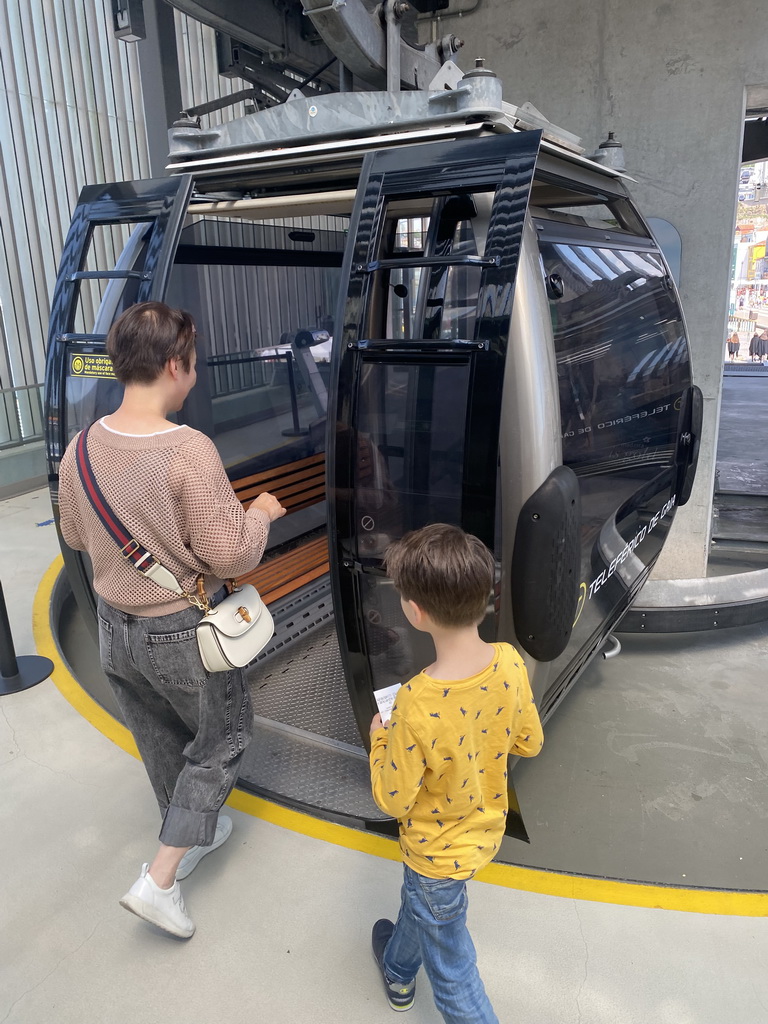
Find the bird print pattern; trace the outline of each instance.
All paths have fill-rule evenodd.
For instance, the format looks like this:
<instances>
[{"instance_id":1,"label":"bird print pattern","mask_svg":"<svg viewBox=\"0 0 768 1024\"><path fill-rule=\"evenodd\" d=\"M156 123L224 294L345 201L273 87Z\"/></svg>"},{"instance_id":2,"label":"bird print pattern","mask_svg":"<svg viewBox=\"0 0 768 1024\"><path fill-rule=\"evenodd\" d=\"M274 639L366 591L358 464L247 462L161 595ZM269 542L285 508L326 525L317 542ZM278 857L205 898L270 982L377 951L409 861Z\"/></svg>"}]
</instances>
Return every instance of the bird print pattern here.
<instances>
[{"instance_id":1,"label":"bird print pattern","mask_svg":"<svg viewBox=\"0 0 768 1024\"><path fill-rule=\"evenodd\" d=\"M543 734L525 669L514 648L505 644L494 644L495 655L489 667L473 678L446 683L421 673L400 688L388 729L378 729L373 736L370 762L374 797L381 810L399 819L401 849L411 867L427 877L469 879L488 862L499 848L507 814L507 755L534 756L542 748Z\"/></svg>"}]
</instances>

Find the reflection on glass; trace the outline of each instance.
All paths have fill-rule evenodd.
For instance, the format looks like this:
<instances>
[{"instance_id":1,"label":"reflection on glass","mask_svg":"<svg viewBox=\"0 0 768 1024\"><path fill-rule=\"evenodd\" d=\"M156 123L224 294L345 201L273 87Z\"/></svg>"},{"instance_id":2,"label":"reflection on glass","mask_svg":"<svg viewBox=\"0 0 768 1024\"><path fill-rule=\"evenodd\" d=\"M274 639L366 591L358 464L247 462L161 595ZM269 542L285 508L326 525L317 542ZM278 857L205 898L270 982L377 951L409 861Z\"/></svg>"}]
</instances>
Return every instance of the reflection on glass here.
<instances>
[{"instance_id":1,"label":"reflection on glass","mask_svg":"<svg viewBox=\"0 0 768 1024\"><path fill-rule=\"evenodd\" d=\"M383 260L402 259L403 266L382 268L377 272L373 290L385 298L383 321L372 320L368 327L368 337L396 340L446 340L473 339L482 269L450 263L452 258L481 255L487 233L487 203L480 203L481 194L458 193L431 199L431 214L406 217L393 214L382 234L378 257ZM445 258L447 264L427 267L409 266L409 260L423 257ZM371 312L376 316L377 305L373 303Z\"/></svg>"},{"instance_id":2,"label":"reflection on glass","mask_svg":"<svg viewBox=\"0 0 768 1024\"><path fill-rule=\"evenodd\" d=\"M397 222L394 252L398 253L409 252L413 253L423 251L430 221L430 217L412 217L408 218L399 218Z\"/></svg>"},{"instance_id":3,"label":"reflection on glass","mask_svg":"<svg viewBox=\"0 0 768 1024\"><path fill-rule=\"evenodd\" d=\"M562 281L563 297L550 300L560 388L564 462L581 475L670 464L675 445L678 411L674 405L687 381L687 352L679 312L667 285L666 270L659 257L651 253L598 246L542 243L541 249L546 275L557 275Z\"/></svg>"},{"instance_id":4,"label":"reflection on glass","mask_svg":"<svg viewBox=\"0 0 768 1024\"><path fill-rule=\"evenodd\" d=\"M613 232L627 232L644 238L648 237L646 230L629 203L625 199L617 198L602 202L598 201L594 195L579 192L542 179L535 179L531 193L530 210L534 216L555 220L561 223Z\"/></svg>"},{"instance_id":5,"label":"reflection on glass","mask_svg":"<svg viewBox=\"0 0 768 1024\"><path fill-rule=\"evenodd\" d=\"M344 252L347 218L313 217L250 223L194 218L183 231L184 261L174 265L167 302L191 311L198 329L198 384L185 411L185 421L213 437L232 480L313 454L324 447L324 427L308 379L290 345L298 330L327 330L330 337L340 271L332 262ZM331 336L326 344L308 350L326 388L329 382ZM255 265L241 265L240 257L228 263L227 249L254 251ZM299 252L306 265L290 266ZM214 256L222 263L201 262ZM201 263L193 261L198 249Z\"/></svg>"},{"instance_id":6,"label":"reflection on glass","mask_svg":"<svg viewBox=\"0 0 768 1024\"><path fill-rule=\"evenodd\" d=\"M414 331L414 323L416 316L416 301L423 268L415 267L392 268L389 274L389 301L387 315L386 337L395 340L410 340L421 336L421 330Z\"/></svg>"},{"instance_id":7,"label":"reflection on glass","mask_svg":"<svg viewBox=\"0 0 768 1024\"><path fill-rule=\"evenodd\" d=\"M401 608L399 596L390 580L363 574L360 578L364 628L374 689L380 689L395 683L403 683L434 660L434 648L429 635L413 629L407 622Z\"/></svg>"},{"instance_id":8,"label":"reflection on glass","mask_svg":"<svg viewBox=\"0 0 768 1024\"><path fill-rule=\"evenodd\" d=\"M402 365L373 362L364 366L360 385L356 444L355 513L358 526L358 549L361 558L380 559L391 540L430 522L460 523L465 424L469 365Z\"/></svg>"},{"instance_id":9,"label":"reflection on glass","mask_svg":"<svg viewBox=\"0 0 768 1024\"><path fill-rule=\"evenodd\" d=\"M123 387L116 379L97 378L81 378L68 374L65 387L66 403L66 419L67 443L71 440L77 432L104 416L108 415L116 410L122 401Z\"/></svg>"}]
</instances>

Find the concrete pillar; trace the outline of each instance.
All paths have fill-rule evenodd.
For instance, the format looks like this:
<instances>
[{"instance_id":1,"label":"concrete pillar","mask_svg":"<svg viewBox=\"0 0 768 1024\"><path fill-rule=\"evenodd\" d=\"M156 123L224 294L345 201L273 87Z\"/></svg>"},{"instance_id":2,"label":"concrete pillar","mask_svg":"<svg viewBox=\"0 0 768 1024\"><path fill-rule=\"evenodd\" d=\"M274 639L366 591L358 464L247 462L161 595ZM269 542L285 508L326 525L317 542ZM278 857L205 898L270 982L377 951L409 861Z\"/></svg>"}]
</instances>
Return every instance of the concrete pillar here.
<instances>
[{"instance_id":1,"label":"concrete pillar","mask_svg":"<svg viewBox=\"0 0 768 1024\"><path fill-rule=\"evenodd\" d=\"M765 46L765 14L758 4L743 0L724 5L718 0L678 0L650 5L627 0L602 0L576 5L557 0L543 6L539 0L481 0L468 18L440 18L437 33L457 32L466 40L461 63L467 69L478 55L503 79L505 99L519 105L528 99L553 122L581 136L589 153L613 130L624 146L628 174L637 180L631 190L645 216L665 218L675 226L683 239L680 290L693 350L694 379L704 392L705 414L699 470L691 501L679 512L655 573L657 578L691 578L705 575L710 541L712 501L728 299L730 257L734 231L746 87L768 83L768 50Z\"/></svg>"},{"instance_id":2,"label":"concrete pillar","mask_svg":"<svg viewBox=\"0 0 768 1024\"><path fill-rule=\"evenodd\" d=\"M163 0L143 0L143 4L146 38L137 42L144 102L144 114L152 177L164 176L169 151L168 130L182 109L182 102L173 8Z\"/></svg>"}]
</instances>

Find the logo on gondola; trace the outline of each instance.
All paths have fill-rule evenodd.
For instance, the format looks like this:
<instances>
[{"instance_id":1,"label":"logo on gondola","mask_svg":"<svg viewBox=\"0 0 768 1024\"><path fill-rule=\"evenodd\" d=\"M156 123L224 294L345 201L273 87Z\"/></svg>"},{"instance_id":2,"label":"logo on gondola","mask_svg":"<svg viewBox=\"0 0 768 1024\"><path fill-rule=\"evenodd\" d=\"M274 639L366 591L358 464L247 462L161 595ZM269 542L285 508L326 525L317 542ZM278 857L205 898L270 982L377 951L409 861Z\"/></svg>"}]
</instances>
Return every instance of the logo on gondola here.
<instances>
[{"instance_id":1,"label":"logo on gondola","mask_svg":"<svg viewBox=\"0 0 768 1024\"><path fill-rule=\"evenodd\" d=\"M586 601L587 591L586 583L582 582L579 587L579 591L576 614L573 624L574 627L579 619L584 607Z\"/></svg>"},{"instance_id":2,"label":"logo on gondola","mask_svg":"<svg viewBox=\"0 0 768 1024\"><path fill-rule=\"evenodd\" d=\"M375 528L375 521L372 517L368 516L364 516L361 520L361 525L363 529L370 532Z\"/></svg>"}]
</instances>

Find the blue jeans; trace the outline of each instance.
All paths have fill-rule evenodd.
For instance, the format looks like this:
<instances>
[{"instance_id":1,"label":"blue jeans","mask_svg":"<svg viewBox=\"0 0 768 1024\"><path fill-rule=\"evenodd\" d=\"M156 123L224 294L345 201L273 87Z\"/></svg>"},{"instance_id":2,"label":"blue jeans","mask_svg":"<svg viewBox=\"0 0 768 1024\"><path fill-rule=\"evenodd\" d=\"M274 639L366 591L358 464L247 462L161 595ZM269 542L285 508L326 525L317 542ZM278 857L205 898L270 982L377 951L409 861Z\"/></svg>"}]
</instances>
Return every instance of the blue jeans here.
<instances>
[{"instance_id":1,"label":"blue jeans","mask_svg":"<svg viewBox=\"0 0 768 1024\"><path fill-rule=\"evenodd\" d=\"M195 629L202 613L194 607L159 617L136 616L119 611L98 598L100 660L127 726L133 735L163 816L160 842L173 847L212 845L219 811L237 780L241 759L252 734L253 712L243 669L208 674L200 658Z\"/></svg>"},{"instance_id":2,"label":"blue jeans","mask_svg":"<svg viewBox=\"0 0 768 1024\"><path fill-rule=\"evenodd\" d=\"M467 897L466 882L449 879L433 879L422 876L404 864L404 878L401 893L401 905L394 931L384 951L383 962L388 979L406 984L414 979L422 962L432 987L436 1005L447 1024L499 1024L487 995L477 969L475 949L466 925Z\"/></svg>"}]
</instances>

